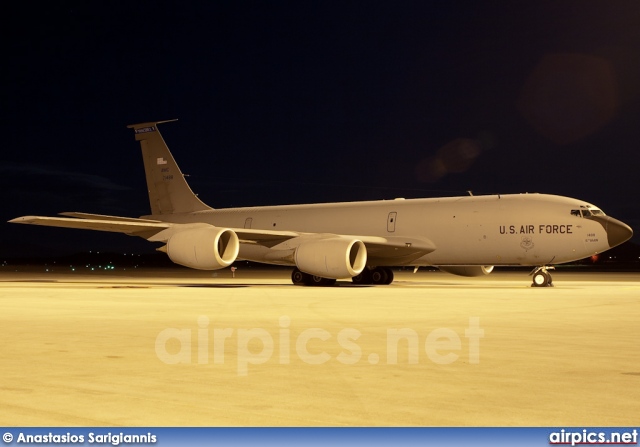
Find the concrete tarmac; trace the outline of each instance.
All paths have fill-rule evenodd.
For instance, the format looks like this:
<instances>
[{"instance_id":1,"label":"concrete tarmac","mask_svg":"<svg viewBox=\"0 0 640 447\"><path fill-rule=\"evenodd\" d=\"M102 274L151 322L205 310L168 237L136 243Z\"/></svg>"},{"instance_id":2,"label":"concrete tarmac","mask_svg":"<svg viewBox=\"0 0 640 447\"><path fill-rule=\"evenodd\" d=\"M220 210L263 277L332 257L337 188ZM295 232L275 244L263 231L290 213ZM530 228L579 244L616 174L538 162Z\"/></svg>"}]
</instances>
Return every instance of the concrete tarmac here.
<instances>
[{"instance_id":1,"label":"concrete tarmac","mask_svg":"<svg viewBox=\"0 0 640 447\"><path fill-rule=\"evenodd\" d=\"M109 272L98 274L0 272L0 325L3 334L0 355L0 426L592 426L637 426L640 406L640 280L639 274L575 273L555 272L553 288L531 288L527 272L497 272L483 278L462 278L438 272L398 272L391 286L354 286L345 281L329 288L293 287L286 271L255 271L241 268L232 279L228 270L215 273L180 270Z\"/></svg>"}]
</instances>

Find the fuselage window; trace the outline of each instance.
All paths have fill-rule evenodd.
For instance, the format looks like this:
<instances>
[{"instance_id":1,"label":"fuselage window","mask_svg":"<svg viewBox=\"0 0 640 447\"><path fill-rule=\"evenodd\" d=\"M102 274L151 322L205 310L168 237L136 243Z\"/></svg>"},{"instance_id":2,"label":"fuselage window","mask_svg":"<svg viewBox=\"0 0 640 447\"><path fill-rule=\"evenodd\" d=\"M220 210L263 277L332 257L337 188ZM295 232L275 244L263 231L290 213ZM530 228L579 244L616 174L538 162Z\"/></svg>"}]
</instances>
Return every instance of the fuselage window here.
<instances>
[{"instance_id":1,"label":"fuselage window","mask_svg":"<svg viewBox=\"0 0 640 447\"><path fill-rule=\"evenodd\" d=\"M571 215L579 217L581 217L581 213L580 210L574 210L576 209L572 210L571 211Z\"/></svg>"}]
</instances>

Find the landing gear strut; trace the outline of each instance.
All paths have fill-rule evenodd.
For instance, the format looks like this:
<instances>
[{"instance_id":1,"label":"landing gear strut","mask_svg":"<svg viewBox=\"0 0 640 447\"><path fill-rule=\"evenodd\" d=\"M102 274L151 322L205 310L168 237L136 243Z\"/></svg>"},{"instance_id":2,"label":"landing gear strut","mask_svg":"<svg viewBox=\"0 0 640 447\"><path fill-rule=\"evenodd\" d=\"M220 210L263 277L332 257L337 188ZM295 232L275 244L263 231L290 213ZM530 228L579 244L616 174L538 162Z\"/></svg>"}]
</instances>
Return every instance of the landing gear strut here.
<instances>
[{"instance_id":1,"label":"landing gear strut","mask_svg":"<svg viewBox=\"0 0 640 447\"><path fill-rule=\"evenodd\" d=\"M541 266L533 270L530 274L533 278L532 287L553 287L552 281L552 277L548 270L552 270L556 269L552 266Z\"/></svg>"}]
</instances>

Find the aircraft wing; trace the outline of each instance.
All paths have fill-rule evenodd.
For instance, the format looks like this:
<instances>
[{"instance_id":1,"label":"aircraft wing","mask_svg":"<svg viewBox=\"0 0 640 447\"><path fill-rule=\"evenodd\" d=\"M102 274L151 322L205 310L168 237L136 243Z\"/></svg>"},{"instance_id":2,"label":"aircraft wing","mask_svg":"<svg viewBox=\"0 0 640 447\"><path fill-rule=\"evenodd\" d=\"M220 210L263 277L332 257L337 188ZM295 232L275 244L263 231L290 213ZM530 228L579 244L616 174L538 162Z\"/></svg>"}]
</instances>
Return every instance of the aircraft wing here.
<instances>
[{"instance_id":1,"label":"aircraft wing","mask_svg":"<svg viewBox=\"0 0 640 447\"><path fill-rule=\"evenodd\" d=\"M384 237L372 236L308 233L300 233L295 237L287 238L278 243L275 237L269 247L275 250L286 250L295 248L308 242L327 240L338 238L343 239L355 239L363 242L367 250L368 262L374 265L402 265L419 258L436 250L436 248L432 241L425 238L418 238L398 236L392 236ZM280 233L275 231L271 233Z\"/></svg>"},{"instance_id":2,"label":"aircraft wing","mask_svg":"<svg viewBox=\"0 0 640 447\"><path fill-rule=\"evenodd\" d=\"M400 257L415 252L420 252L421 256L433 252L436 248L431 240L424 238L417 238L397 236L383 237L367 236L363 236L358 238L364 243L367 248L369 255L383 257Z\"/></svg>"},{"instance_id":3,"label":"aircraft wing","mask_svg":"<svg viewBox=\"0 0 640 447\"><path fill-rule=\"evenodd\" d=\"M389 265L395 262L399 264L418 258L434 251L436 247L431 241L425 238L416 238L397 236L382 237L371 236L304 233L293 231L282 231L238 228L228 228L237 234L240 243L261 245L271 248L287 249L296 247L305 242L312 239L337 237L359 239L365 244L370 262ZM60 213L66 217L27 216L15 218L8 222L15 223L114 232L143 237L149 241L162 242L167 242L171 235L184 229L210 225L205 223L174 223L155 220L72 212Z\"/></svg>"},{"instance_id":4,"label":"aircraft wing","mask_svg":"<svg viewBox=\"0 0 640 447\"><path fill-rule=\"evenodd\" d=\"M10 220L9 223L15 223L57 227L115 232L134 235L151 231L155 233L168 228L173 224L164 222L150 222L142 220L138 221L134 219L128 218L122 220L110 219L100 219L57 217L33 216L24 216Z\"/></svg>"},{"instance_id":5,"label":"aircraft wing","mask_svg":"<svg viewBox=\"0 0 640 447\"><path fill-rule=\"evenodd\" d=\"M63 216L73 217L83 219L109 220L110 221L134 222L164 223L162 221L146 219L117 216L97 214L84 213L80 212L64 212L59 214Z\"/></svg>"},{"instance_id":6,"label":"aircraft wing","mask_svg":"<svg viewBox=\"0 0 640 447\"><path fill-rule=\"evenodd\" d=\"M15 218L8 222L15 223L68 228L93 230L122 233L142 237L151 241L166 242L171 235L187 227L192 228L196 226L209 225L204 223L182 224L146 219L71 212L60 213L66 217L26 216ZM251 243L263 245L270 247L286 240L300 236L299 232L249 229L239 229L231 228L238 236L241 243Z\"/></svg>"}]
</instances>

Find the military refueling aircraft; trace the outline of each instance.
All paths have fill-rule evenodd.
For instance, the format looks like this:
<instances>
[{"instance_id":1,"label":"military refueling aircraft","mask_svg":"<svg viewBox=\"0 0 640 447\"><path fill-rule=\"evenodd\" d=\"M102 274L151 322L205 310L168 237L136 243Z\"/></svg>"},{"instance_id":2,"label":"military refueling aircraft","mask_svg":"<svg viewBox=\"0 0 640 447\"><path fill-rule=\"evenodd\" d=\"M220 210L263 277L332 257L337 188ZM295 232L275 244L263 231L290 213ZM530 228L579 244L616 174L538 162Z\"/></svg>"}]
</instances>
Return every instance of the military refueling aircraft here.
<instances>
[{"instance_id":1,"label":"military refueling aircraft","mask_svg":"<svg viewBox=\"0 0 640 447\"><path fill-rule=\"evenodd\" d=\"M25 216L9 221L16 223L118 232L166 244L158 249L164 251L174 263L196 269L215 270L229 267L236 259L294 267L291 280L297 285L329 285L342 278L350 278L356 284L390 284L393 280L392 266L437 266L440 270L461 276L479 276L489 274L495 266L533 266L533 286L544 287L553 284L549 271L553 265L574 261L605 251L630 239L633 233L629 225L608 216L599 208L582 200L546 194L518 194L394 200L214 209L203 203L191 190L157 127L167 120L130 125L141 145L151 210L151 215L134 218L74 212L61 213L62 217Z\"/></svg>"}]
</instances>

